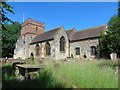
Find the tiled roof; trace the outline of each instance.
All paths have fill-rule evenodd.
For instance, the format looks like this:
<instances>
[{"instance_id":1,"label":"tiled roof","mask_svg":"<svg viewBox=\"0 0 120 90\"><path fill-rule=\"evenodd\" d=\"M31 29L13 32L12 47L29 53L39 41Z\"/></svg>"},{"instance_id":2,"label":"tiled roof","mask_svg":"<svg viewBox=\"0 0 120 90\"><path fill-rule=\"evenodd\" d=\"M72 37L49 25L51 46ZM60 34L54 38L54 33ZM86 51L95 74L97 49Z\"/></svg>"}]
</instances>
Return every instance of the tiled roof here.
<instances>
[{"instance_id":1,"label":"tiled roof","mask_svg":"<svg viewBox=\"0 0 120 90\"><path fill-rule=\"evenodd\" d=\"M72 38L74 35L76 31L76 29L74 27L73 29L67 30L66 33L68 37L69 40L72 40Z\"/></svg>"},{"instance_id":2,"label":"tiled roof","mask_svg":"<svg viewBox=\"0 0 120 90\"><path fill-rule=\"evenodd\" d=\"M68 37L69 40L72 41L76 41L85 39L92 38L100 36L101 31L105 31L106 29L106 25L102 25L102 26L95 27L93 28L89 28L84 30L76 31L76 29L74 28L66 31L66 33ZM33 39L31 44L35 44L36 43L45 41L49 40L54 39L54 38L58 31L61 27L57 27L59 28L55 28L46 32L43 33L37 36Z\"/></svg>"},{"instance_id":3,"label":"tiled roof","mask_svg":"<svg viewBox=\"0 0 120 90\"><path fill-rule=\"evenodd\" d=\"M74 32L73 32L72 36L73 34L71 41L83 40L84 39L92 38L100 36L101 32L106 30L106 25L102 25L102 26L95 27L93 28L89 28L87 29ZM69 36L69 35L68 34L68 36Z\"/></svg>"},{"instance_id":4,"label":"tiled roof","mask_svg":"<svg viewBox=\"0 0 120 90\"><path fill-rule=\"evenodd\" d=\"M43 33L37 36L33 39L31 44L32 44L44 41L54 39L54 35L55 36L57 32L61 27L57 27L59 28L55 28L46 32Z\"/></svg>"}]
</instances>

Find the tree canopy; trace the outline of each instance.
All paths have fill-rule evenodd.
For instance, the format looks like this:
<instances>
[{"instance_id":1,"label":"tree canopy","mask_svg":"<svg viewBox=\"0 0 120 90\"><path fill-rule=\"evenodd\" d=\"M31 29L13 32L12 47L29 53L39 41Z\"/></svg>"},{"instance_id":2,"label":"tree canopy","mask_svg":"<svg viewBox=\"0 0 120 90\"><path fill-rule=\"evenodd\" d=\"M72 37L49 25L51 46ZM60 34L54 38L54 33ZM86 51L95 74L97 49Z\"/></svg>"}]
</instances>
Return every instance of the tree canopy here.
<instances>
[{"instance_id":1,"label":"tree canopy","mask_svg":"<svg viewBox=\"0 0 120 90\"><path fill-rule=\"evenodd\" d=\"M7 27L7 30L4 30L3 28L2 35L2 57L12 57L14 52L15 44L20 34L21 26L21 24L17 22L16 22L12 24L5 23L4 25L6 29Z\"/></svg>"},{"instance_id":2,"label":"tree canopy","mask_svg":"<svg viewBox=\"0 0 120 90\"><path fill-rule=\"evenodd\" d=\"M19 36L21 27L21 24L17 22L13 22L10 18L6 16L8 12L9 13L10 13L14 14L13 7L11 6L6 2L0 2L1 7L1 11L2 19L0 23L2 24L2 57L12 57L12 54L13 56L15 44Z\"/></svg>"},{"instance_id":3,"label":"tree canopy","mask_svg":"<svg viewBox=\"0 0 120 90\"><path fill-rule=\"evenodd\" d=\"M1 7L2 6L1 10L2 20L2 24L5 22L12 22L13 24L13 21L6 16L7 12L9 12L13 14L14 14L13 7L12 7L8 4L5 2L0 2Z\"/></svg>"},{"instance_id":4,"label":"tree canopy","mask_svg":"<svg viewBox=\"0 0 120 90\"><path fill-rule=\"evenodd\" d=\"M111 53L117 53L120 57L120 0L118 3L119 8L118 6L118 15L114 15L113 18L112 16L108 23L108 31L105 32L107 33L102 33L100 37L100 51L103 52L110 54Z\"/></svg>"},{"instance_id":5,"label":"tree canopy","mask_svg":"<svg viewBox=\"0 0 120 90\"><path fill-rule=\"evenodd\" d=\"M120 0L119 0L118 5L118 17L120 17Z\"/></svg>"}]
</instances>

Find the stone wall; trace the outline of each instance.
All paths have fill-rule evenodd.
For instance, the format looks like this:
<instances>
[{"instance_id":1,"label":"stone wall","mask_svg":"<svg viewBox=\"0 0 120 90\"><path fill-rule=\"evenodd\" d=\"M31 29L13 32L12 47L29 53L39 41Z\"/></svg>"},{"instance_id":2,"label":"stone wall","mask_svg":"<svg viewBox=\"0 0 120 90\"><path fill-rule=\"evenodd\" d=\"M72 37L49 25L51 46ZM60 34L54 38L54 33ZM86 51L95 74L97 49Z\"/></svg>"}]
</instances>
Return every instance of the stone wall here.
<instances>
[{"instance_id":1,"label":"stone wall","mask_svg":"<svg viewBox=\"0 0 120 90\"><path fill-rule=\"evenodd\" d=\"M29 35L27 35L23 38L24 37L19 37L19 38L16 43L16 45L14 51L14 59L21 58L22 59L29 58L29 50L30 46L29 45L31 42L33 38L34 37L30 37L32 36L28 34Z\"/></svg>"},{"instance_id":2,"label":"stone wall","mask_svg":"<svg viewBox=\"0 0 120 90\"><path fill-rule=\"evenodd\" d=\"M70 55L73 55L74 58L84 58L84 53L87 57L88 58L95 58L95 57L93 54L92 56L90 50L91 52L90 48L91 49L90 47L92 46L96 46L96 48L99 44L98 39L86 39L88 40L84 40L75 42L70 42ZM78 47L80 48L80 55L76 55L75 51L76 52L75 48Z\"/></svg>"},{"instance_id":3,"label":"stone wall","mask_svg":"<svg viewBox=\"0 0 120 90\"><path fill-rule=\"evenodd\" d=\"M63 28L62 26L60 30L58 30L58 31L54 39L54 40L43 42L31 45L30 46L30 52L32 52L34 54L35 58L38 58L40 56L36 56L35 49L36 45L38 44L40 48L40 52L39 50L40 54L41 59L42 58L46 58L59 59L67 58L68 56L68 39L66 33ZM66 41L65 50L65 52L61 52L60 49L60 39L63 35ZM50 48L51 52L50 50L51 54L50 56L46 56L45 53L45 44L48 42L50 44L51 50ZM30 53L28 54L30 55Z\"/></svg>"},{"instance_id":4,"label":"stone wall","mask_svg":"<svg viewBox=\"0 0 120 90\"><path fill-rule=\"evenodd\" d=\"M30 19L28 19L22 24L21 29L21 35L17 41L15 47L14 52L14 56L13 56L16 60L16 58L20 58L25 59L30 57L30 52L31 48L30 50L30 44L33 39L34 38L38 35L42 33L44 33L44 23L39 22L29 18ZM36 26L38 28L36 32Z\"/></svg>"},{"instance_id":5,"label":"stone wall","mask_svg":"<svg viewBox=\"0 0 120 90\"><path fill-rule=\"evenodd\" d=\"M30 51L29 56L32 52L35 58L37 58L41 57L42 58L46 58L45 53L45 46L47 42L50 44L51 50L50 49L51 55L46 57L51 58L53 57L53 53L52 53L54 41L52 40L53 41L48 41L39 43L35 44L30 45ZM39 46L39 54L41 55L37 56L36 53L36 45L38 44Z\"/></svg>"},{"instance_id":6,"label":"stone wall","mask_svg":"<svg viewBox=\"0 0 120 90\"><path fill-rule=\"evenodd\" d=\"M55 37L54 41L55 43L54 42L55 49L56 59L63 59L68 57L68 44L69 46L68 38L66 32L65 32L63 27L61 27L61 28ZM65 51L60 51L60 38L63 36L65 39Z\"/></svg>"}]
</instances>

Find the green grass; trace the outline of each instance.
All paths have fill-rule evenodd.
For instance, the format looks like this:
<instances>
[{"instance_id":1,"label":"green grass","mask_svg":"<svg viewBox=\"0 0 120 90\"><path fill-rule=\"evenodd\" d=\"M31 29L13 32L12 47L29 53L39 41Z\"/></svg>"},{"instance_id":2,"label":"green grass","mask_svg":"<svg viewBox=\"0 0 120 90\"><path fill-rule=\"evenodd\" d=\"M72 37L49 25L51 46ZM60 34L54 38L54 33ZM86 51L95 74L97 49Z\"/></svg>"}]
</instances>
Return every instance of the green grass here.
<instances>
[{"instance_id":1,"label":"green grass","mask_svg":"<svg viewBox=\"0 0 120 90\"><path fill-rule=\"evenodd\" d=\"M2 86L3 90L5 88L64 88L64 85L56 80L56 78L55 80L53 76L52 78L52 74L50 70L44 69L39 72L39 76L34 79L30 80L23 80L23 81L16 79L16 77L14 73L14 71L12 67L12 65L6 65L2 67Z\"/></svg>"},{"instance_id":2,"label":"green grass","mask_svg":"<svg viewBox=\"0 0 120 90\"><path fill-rule=\"evenodd\" d=\"M100 64L100 67L98 61L79 61L73 62L69 61L71 62L65 62L60 64L59 67L56 68L48 66L48 68L51 68L53 72L53 76L61 80L62 80L62 78L64 83L66 80L67 85L69 85L68 87L72 86L71 85L76 87L83 88L118 88L118 74L113 73L116 71L113 68L109 67L102 67L102 69Z\"/></svg>"},{"instance_id":3,"label":"green grass","mask_svg":"<svg viewBox=\"0 0 120 90\"><path fill-rule=\"evenodd\" d=\"M14 72L11 65L7 65L2 67L2 76L3 88L118 88L118 74L115 73L115 67L118 63L117 62L107 61L102 60L102 61L93 60L91 61L85 61L81 60L73 61L74 60L68 61L62 61L54 62L51 60L44 60L44 64L47 66L43 69L41 71L40 69L39 76L32 80L26 80L21 81L16 79Z\"/></svg>"}]
</instances>

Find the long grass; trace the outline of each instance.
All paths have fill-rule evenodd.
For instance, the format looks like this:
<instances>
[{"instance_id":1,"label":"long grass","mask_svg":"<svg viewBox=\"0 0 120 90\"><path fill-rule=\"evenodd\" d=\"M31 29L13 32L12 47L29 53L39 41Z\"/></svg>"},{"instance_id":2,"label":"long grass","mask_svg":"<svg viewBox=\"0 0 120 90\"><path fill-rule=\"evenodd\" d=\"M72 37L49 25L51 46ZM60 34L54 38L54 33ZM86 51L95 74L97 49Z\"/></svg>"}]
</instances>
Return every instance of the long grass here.
<instances>
[{"instance_id":1,"label":"long grass","mask_svg":"<svg viewBox=\"0 0 120 90\"><path fill-rule=\"evenodd\" d=\"M44 69L40 70L39 75L35 79L31 80L25 80L21 81L17 79L16 78L14 72L14 71L11 65L7 65L2 67L2 74L3 88L118 88L118 76L117 72L116 74L114 69L117 64L116 62L114 63L110 61L99 61L95 60L89 61L79 60L59 61L55 62L52 60L45 60L43 64L47 65L46 66Z\"/></svg>"},{"instance_id":2,"label":"long grass","mask_svg":"<svg viewBox=\"0 0 120 90\"><path fill-rule=\"evenodd\" d=\"M97 61L78 61L72 62L74 61L68 61L70 62L66 62L60 63L59 67L55 68L54 67L50 67L50 65L48 65L48 68L51 68L53 72L53 76L59 79L63 79L63 82L65 82L65 80L68 85L73 85L73 87L84 88L118 88L118 74L116 74L114 69L110 67L101 67L99 66L99 62Z\"/></svg>"},{"instance_id":3,"label":"long grass","mask_svg":"<svg viewBox=\"0 0 120 90\"><path fill-rule=\"evenodd\" d=\"M38 75L35 79L29 80L22 80L22 81L16 78L14 71L11 65L5 65L7 66L3 66L2 69L2 86L3 90L5 88L20 88L18 89L23 88L21 89L26 88L64 88L64 85L60 82L59 82L53 77L52 76L52 72L50 70L46 69L44 69L39 72L39 77Z\"/></svg>"}]
</instances>

